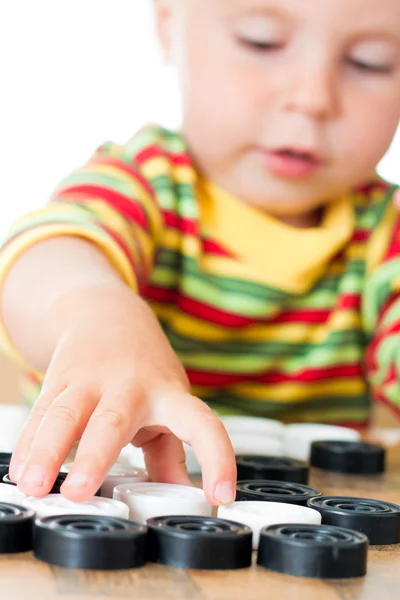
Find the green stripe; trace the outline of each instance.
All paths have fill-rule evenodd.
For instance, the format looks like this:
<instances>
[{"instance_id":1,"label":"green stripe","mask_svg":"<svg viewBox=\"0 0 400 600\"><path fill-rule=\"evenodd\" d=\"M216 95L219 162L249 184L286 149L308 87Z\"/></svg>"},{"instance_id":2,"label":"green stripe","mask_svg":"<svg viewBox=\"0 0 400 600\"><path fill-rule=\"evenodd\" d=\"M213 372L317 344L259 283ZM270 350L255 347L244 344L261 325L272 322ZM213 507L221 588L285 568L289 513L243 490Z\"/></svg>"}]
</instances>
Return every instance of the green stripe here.
<instances>
[{"instance_id":1,"label":"green stripe","mask_svg":"<svg viewBox=\"0 0 400 600\"><path fill-rule=\"evenodd\" d=\"M286 357L270 360L275 357L271 351L264 356L240 354L236 355L226 355L210 350L207 354L199 353L190 354L175 347L175 351L185 367L189 369L204 370L213 373L223 373L243 375L255 375L263 373L268 369L275 368L279 370L284 366L286 371L294 371L310 367L316 367L320 368L333 366L339 363L351 364L360 363L362 356L361 350L353 346L339 346L335 354L331 347L318 349L318 355L315 359L307 354L307 363L304 359L304 354L298 355L298 349L293 348L293 354L290 358Z\"/></svg>"},{"instance_id":2,"label":"green stripe","mask_svg":"<svg viewBox=\"0 0 400 600\"><path fill-rule=\"evenodd\" d=\"M208 341L186 336L174 330L168 323L160 319L165 333L173 346L182 352L200 354L217 351L223 355L232 356L239 354L247 355L252 354L267 356L281 360L283 357L286 361L291 355L303 355L307 353L317 354L320 350L331 349L333 353L339 351L343 347L354 347L363 350L367 341L362 331L355 329L332 331L325 342L318 343L285 341L284 339L246 340L241 340L241 330L232 330L230 339L220 339Z\"/></svg>"},{"instance_id":3,"label":"green stripe","mask_svg":"<svg viewBox=\"0 0 400 600\"><path fill-rule=\"evenodd\" d=\"M359 291L361 287L360 275L364 274L365 267L363 262L353 261L348 264L348 270L341 275L332 275L321 278L310 293L299 295L275 289L265 284L237 279L227 276L216 275L202 271L196 259L192 257L184 256L178 251L167 248L161 246L158 251L157 269L164 268L167 275L169 269L174 269L179 262L181 277L187 274L191 275L211 283L226 292L242 293L247 296L259 296L264 299L268 293L268 300L279 303L288 298L302 306L318 292L331 292L338 293L338 287L342 293L353 293Z\"/></svg>"},{"instance_id":4,"label":"green stripe","mask_svg":"<svg viewBox=\"0 0 400 600\"><path fill-rule=\"evenodd\" d=\"M159 204L163 210L167 210L178 213L180 217L191 219L195 219L199 218L199 207L191 186L185 183L173 183L168 175L160 175L151 179L151 182L155 190Z\"/></svg>"},{"instance_id":5,"label":"green stripe","mask_svg":"<svg viewBox=\"0 0 400 600\"><path fill-rule=\"evenodd\" d=\"M307 415L312 420L322 414L330 415L331 418L345 420L347 416L356 420L361 420L368 417L371 401L368 395L344 395L339 398L336 396L325 395L322 397L317 397L310 401L289 404L276 401L255 401L249 398L239 398L234 394L227 391L221 391L219 397L215 396L208 396L202 398L214 411L220 414L223 410L227 415L233 410L243 414L255 416L274 418L285 418L288 413L298 415L298 420Z\"/></svg>"},{"instance_id":6,"label":"green stripe","mask_svg":"<svg viewBox=\"0 0 400 600\"><path fill-rule=\"evenodd\" d=\"M383 331L387 327L396 323L400 321L400 299L395 302L385 311L382 319L379 324L379 331ZM397 339L400 334L396 334Z\"/></svg>"},{"instance_id":7,"label":"green stripe","mask_svg":"<svg viewBox=\"0 0 400 600\"><path fill-rule=\"evenodd\" d=\"M382 265L373 272L366 280L365 285L364 299L362 316L366 328L370 332L375 326L376 322L381 306L383 306L390 296L392 292L392 282L400 273L400 258L396 258Z\"/></svg>"},{"instance_id":8,"label":"green stripe","mask_svg":"<svg viewBox=\"0 0 400 600\"><path fill-rule=\"evenodd\" d=\"M386 385L385 390L385 394L389 401L391 401L395 406L400 407L400 388L399 383L400 382L396 381L394 382Z\"/></svg>"},{"instance_id":9,"label":"green stripe","mask_svg":"<svg viewBox=\"0 0 400 600\"><path fill-rule=\"evenodd\" d=\"M51 224L62 224L82 226L88 227L94 230L101 232L106 235L104 231L97 222L93 222L87 218L88 214L87 207L77 204L69 205L62 203L54 203L49 205L45 211L38 211L30 214L28 219L24 220L20 225L14 225L10 232L9 237L17 235L21 233L42 225ZM60 212L59 207L65 208ZM53 206L56 210L52 211Z\"/></svg>"},{"instance_id":10,"label":"green stripe","mask_svg":"<svg viewBox=\"0 0 400 600\"><path fill-rule=\"evenodd\" d=\"M393 335L386 338L379 344L377 352L377 357L380 364L381 365L382 375L384 375L389 365L395 361L398 365L399 352L400 352L399 335Z\"/></svg>"},{"instance_id":11,"label":"green stripe","mask_svg":"<svg viewBox=\"0 0 400 600\"><path fill-rule=\"evenodd\" d=\"M133 201L137 201L136 197L132 195L132 185L129 185L124 179L120 179L116 176L106 175L95 172L88 171L77 171L60 182L53 194L55 198L59 192L62 193L61 188L79 185L95 185L124 195Z\"/></svg>"}]
</instances>

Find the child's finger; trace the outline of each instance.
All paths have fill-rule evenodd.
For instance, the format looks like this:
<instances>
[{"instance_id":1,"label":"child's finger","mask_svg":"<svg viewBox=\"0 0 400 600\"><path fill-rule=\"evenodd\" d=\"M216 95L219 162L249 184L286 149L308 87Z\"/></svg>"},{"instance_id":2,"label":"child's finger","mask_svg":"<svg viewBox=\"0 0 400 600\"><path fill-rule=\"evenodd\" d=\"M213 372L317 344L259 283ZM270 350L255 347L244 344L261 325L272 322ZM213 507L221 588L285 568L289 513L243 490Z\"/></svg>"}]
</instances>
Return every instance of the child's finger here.
<instances>
[{"instance_id":1,"label":"child's finger","mask_svg":"<svg viewBox=\"0 0 400 600\"><path fill-rule=\"evenodd\" d=\"M38 397L22 429L17 443L12 454L12 458L10 464L10 474L12 481L17 482L21 474L29 455L30 449L35 438L37 430L45 416L49 407L56 397L64 391L66 385L59 385L57 386L50 386L42 387L42 391Z\"/></svg>"},{"instance_id":2,"label":"child's finger","mask_svg":"<svg viewBox=\"0 0 400 600\"><path fill-rule=\"evenodd\" d=\"M80 390L70 386L57 397L53 401L42 418L37 428L29 450L29 454L22 472L17 478L17 483L20 490L27 495L40 496L49 492L59 471L61 466L77 438L78 439L86 424L93 409L93 403L86 389Z\"/></svg>"},{"instance_id":3,"label":"child's finger","mask_svg":"<svg viewBox=\"0 0 400 600\"><path fill-rule=\"evenodd\" d=\"M227 433L222 423L212 411L199 399L189 395L181 397L174 396L174 405L168 407L168 413L165 417L168 428L178 437L191 445L200 464L202 469L204 491L209 502L214 505L229 504L235 500L236 490L236 464L233 449Z\"/></svg>"},{"instance_id":4,"label":"child's finger","mask_svg":"<svg viewBox=\"0 0 400 600\"><path fill-rule=\"evenodd\" d=\"M151 480L158 482L174 483L185 485L192 485L186 468L185 455L181 441L171 434L159 434L142 447L145 457L147 471Z\"/></svg>"},{"instance_id":5,"label":"child's finger","mask_svg":"<svg viewBox=\"0 0 400 600\"><path fill-rule=\"evenodd\" d=\"M111 394L104 395L93 412L82 436L76 453L74 463L61 489L64 496L73 501L78 502L85 501L95 493L101 485L109 470L116 460L122 447L129 443L132 438L132 432L136 432L142 425L144 407L140 394L131 389L120 393L117 390Z\"/></svg>"}]
</instances>

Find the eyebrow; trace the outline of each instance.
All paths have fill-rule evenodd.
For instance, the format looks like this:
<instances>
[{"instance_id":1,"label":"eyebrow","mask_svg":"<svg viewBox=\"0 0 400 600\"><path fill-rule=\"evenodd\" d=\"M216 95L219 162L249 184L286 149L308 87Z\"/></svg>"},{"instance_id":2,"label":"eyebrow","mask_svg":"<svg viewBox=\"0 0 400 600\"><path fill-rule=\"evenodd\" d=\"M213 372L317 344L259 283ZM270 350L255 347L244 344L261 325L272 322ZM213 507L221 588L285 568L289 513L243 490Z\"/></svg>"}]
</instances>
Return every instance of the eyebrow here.
<instances>
[{"instance_id":1,"label":"eyebrow","mask_svg":"<svg viewBox=\"0 0 400 600\"><path fill-rule=\"evenodd\" d=\"M224 9L227 13L249 15L256 14L258 15L263 14L267 16L287 17L292 16L287 9L285 9L275 3L257 2L253 2L253 6L248 6L248 3L243 4L243 0L221 0L221 4L224 5Z\"/></svg>"},{"instance_id":2,"label":"eyebrow","mask_svg":"<svg viewBox=\"0 0 400 600\"><path fill-rule=\"evenodd\" d=\"M268 2L262 1L254 2L249 6L241 0L220 0L224 12L224 16L230 19L239 16L251 16L253 15L269 17L275 17L289 21L294 22L298 21L300 17L288 9L278 5L274 2ZM389 30L385 25L369 26L365 24L354 34L355 41L367 38L378 38L383 41L389 41L400 44L400 32Z\"/></svg>"},{"instance_id":3,"label":"eyebrow","mask_svg":"<svg viewBox=\"0 0 400 600\"><path fill-rule=\"evenodd\" d=\"M364 30L360 30L355 37L355 41L362 41L374 39L380 41L390 41L395 43L400 44L400 33L396 33L388 30L384 28L365 28Z\"/></svg>"}]
</instances>

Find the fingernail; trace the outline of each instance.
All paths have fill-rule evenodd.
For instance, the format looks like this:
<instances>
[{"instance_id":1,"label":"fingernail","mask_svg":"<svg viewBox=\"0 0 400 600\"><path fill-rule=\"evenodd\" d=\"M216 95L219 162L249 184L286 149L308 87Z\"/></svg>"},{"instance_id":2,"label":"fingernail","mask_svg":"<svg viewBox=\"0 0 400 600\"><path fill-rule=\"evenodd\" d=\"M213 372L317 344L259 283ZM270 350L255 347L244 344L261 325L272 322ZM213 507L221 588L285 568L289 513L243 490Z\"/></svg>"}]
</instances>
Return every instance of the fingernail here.
<instances>
[{"instance_id":1,"label":"fingernail","mask_svg":"<svg viewBox=\"0 0 400 600\"><path fill-rule=\"evenodd\" d=\"M23 483L31 487L40 487L43 485L45 477L45 472L43 468L38 466L34 466L29 468L26 474L23 479Z\"/></svg>"},{"instance_id":2,"label":"fingernail","mask_svg":"<svg viewBox=\"0 0 400 600\"><path fill-rule=\"evenodd\" d=\"M15 481L19 481L17 480L21 477L25 464L26 463L17 463L15 467L13 468L12 473L13 474L10 474L12 480Z\"/></svg>"},{"instance_id":3,"label":"fingernail","mask_svg":"<svg viewBox=\"0 0 400 600\"><path fill-rule=\"evenodd\" d=\"M214 492L214 499L223 504L230 504L234 502L235 498L235 492L232 485L227 482L222 482L217 485Z\"/></svg>"},{"instance_id":4,"label":"fingernail","mask_svg":"<svg viewBox=\"0 0 400 600\"><path fill-rule=\"evenodd\" d=\"M87 475L82 473L76 472L74 473L73 473L67 478L66 482L69 486L70 485L78 487L87 485L89 480Z\"/></svg>"}]
</instances>

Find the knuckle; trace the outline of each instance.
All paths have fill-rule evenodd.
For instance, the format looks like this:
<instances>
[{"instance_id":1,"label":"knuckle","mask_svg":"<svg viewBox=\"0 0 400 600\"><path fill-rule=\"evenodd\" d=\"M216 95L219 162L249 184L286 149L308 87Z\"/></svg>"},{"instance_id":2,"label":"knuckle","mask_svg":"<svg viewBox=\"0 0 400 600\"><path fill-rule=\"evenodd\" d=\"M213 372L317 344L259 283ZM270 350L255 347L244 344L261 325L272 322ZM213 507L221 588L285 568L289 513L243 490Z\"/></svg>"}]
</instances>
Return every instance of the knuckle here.
<instances>
[{"instance_id":1,"label":"knuckle","mask_svg":"<svg viewBox=\"0 0 400 600\"><path fill-rule=\"evenodd\" d=\"M213 431L216 436L217 434L220 438L227 436L227 433L225 427L220 419L210 410L202 411L199 416L199 420L202 426L206 428Z\"/></svg>"},{"instance_id":2,"label":"knuckle","mask_svg":"<svg viewBox=\"0 0 400 600\"><path fill-rule=\"evenodd\" d=\"M41 447L37 447L32 449L32 454L30 457L30 464L59 465L62 461L61 455L56 448Z\"/></svg>"},{"instance_id":3,"label":"knuckle","mask_svg":"<svg viewBox=\"0 0 400 600\"><path fill-rule=\"evenodd\" d=\"M77 425L79 420L79 416L75 408L67 404L61 404L61 403L54 406L50 409L51 416L54 418L60 419L65 422L69 423L73 425Z\"/></svg>"},{"instance_id":4,"label":"knuckle","mask_svg":"<svg viewBox=\"0 0 400 600\"><path fill-rule=\"evenodd\" d=\"M97 420L106 420L107 424L117 429L122 429L125 421L124 416L118 411L110 409L101 409L92 416Z\"/></svg>"},{"instance_id":5,"label":"knuckle","mask_svg":"<svg viewBox=\"0 0 400 600\"><path fill-rule=\"evenodd\" d=\"M42 420L45 416L47 412L47 408L43 407L39 404L35 404L37 405L34 405L30 413L29 418L29 422L31 423L33 422Z\"/></svg>"}]
</instances>

